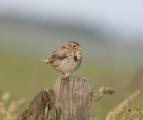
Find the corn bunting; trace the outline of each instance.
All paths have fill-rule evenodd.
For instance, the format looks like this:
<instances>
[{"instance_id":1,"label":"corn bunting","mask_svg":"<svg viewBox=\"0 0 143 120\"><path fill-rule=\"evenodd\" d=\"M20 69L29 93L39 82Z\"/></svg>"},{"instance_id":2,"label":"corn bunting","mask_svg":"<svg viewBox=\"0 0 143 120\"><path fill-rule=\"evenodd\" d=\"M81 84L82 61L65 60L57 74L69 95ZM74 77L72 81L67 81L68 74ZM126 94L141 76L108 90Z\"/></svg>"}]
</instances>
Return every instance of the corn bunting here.
<instances>
[{"instance_id":1,"label":"corn bunting","mask_svg":"<svg viewBox=\"0 0 143 120\"><path fill-rule=\"evenodd\" d=\"M82 56L81 49L82 49L78 43L74 41L68 41L64 46L54 51L49 55L47 60L41 60L44 62L48 64L50 63L54 68L56 70L62 74L62 79L67 80L69 78L70 74L71 73L77 69L81 64L82 60Z\"/></svg>"}]
</instances>

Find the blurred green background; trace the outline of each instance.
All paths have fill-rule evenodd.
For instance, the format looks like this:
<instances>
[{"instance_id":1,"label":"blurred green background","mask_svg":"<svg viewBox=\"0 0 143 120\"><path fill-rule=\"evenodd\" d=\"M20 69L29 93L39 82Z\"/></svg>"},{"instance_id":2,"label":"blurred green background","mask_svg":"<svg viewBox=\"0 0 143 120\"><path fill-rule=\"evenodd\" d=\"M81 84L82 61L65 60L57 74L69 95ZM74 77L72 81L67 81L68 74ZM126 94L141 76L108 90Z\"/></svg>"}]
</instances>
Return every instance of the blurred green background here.
<instances>
[{"instance_id":1,"label":"blurred green background","mask_svg":"<svg viewBox=\"0 0 143 120\"><path fill-rule=\"evenodd\" d=\"M30 2L26 1L21 3L15 1L7 3L1 1L0 16L0 92L10 92L14 99L24 97L28 100L20 112L25 108L32 99L40 90L50 88L52 87L58 75L51 66L43 64L40 60L46 58L52 51L61 46L68 40L74 40L80 43L83 48L83 61L82 65L74 74L88 77L92 82L96 91L102 86L112 86L115 90L115 94L112 96L107 96L99 102L93 104L93 113L95 113L98 118L103 119L108 112L136 89L142 89L143 85L143 33L143 22L138 20L141 17L136 15L136 11L130 6L124 6L120 14L115 14L119 12L114 2L110 1L107 6L104 5L97 0L95 4L101 6L88 11L87 8L93 7L92 3L94 3L92 0L85 5L82 1L74 2L71 5L63 0L58 3L52 3L44 1L38 3L30 0ZM142 107L143 95L139 95L141 96L134 103ZM132 10L134 14L128 14L128 9ZM131 4L138 6L140 4L136 2ZM131 22L126 21L130 18ZM50 9L46 7L50 5ZM97 11L96 15L93 11ZM131 18L135 18L136 22ZM110 7L109 11L105 12ZM71 6L74 4L75 2L75 6ZM63 6L67 6L64 9ZM111 13L110 9L113 10Z\"/></svg>"}]
</instances>

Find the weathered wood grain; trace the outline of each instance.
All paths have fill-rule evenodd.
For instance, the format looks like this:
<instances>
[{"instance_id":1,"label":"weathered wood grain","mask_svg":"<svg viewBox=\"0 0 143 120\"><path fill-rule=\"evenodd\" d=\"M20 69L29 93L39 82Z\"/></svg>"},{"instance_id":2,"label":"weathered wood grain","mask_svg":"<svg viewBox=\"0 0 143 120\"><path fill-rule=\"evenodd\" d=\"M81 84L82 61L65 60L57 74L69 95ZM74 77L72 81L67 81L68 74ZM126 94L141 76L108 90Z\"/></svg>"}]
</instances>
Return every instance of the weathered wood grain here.
<instances>
[{"instance_id":1,"label":"weathered wood grain","mask_svg":"<svg viewBox=\"0 0 143 120\"><path fill-rule=\"evenodd\" d=\"M70 80L64 81L59 78L57 79L56 84L55 84L53 89L54 89L56 97L56 106L57 110L60 114L60 116L61 120L89 120L90 116L90 109L92 101L93 95L93 89L90 82L87 78L81 77L71 77Z\"/></svg>"},{"instance_id":2,"label":"weathered wood grain","mask_svg":"<svg viewBox=\"0 0 143 120\"><path fill-rule=\"evenodd\" d=\"M93 99L93 88L91 84L90 80L84 77L71 77L67 80L62 80L61 77L59 77L54 85L53 89L48 91L42 91L34 98L29 107L29 108L22 113L19 118L21 120L91 120L92 118L90 114L90 109Z\"/></svg>"}]
</instances>

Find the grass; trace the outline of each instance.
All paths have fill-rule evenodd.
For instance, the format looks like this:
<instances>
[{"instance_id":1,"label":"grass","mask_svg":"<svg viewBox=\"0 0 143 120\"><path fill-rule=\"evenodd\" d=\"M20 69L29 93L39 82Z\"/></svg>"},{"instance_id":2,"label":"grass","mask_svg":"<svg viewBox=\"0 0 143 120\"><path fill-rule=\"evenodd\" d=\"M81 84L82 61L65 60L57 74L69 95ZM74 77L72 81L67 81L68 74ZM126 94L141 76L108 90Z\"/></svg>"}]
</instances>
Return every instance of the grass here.
<instances>
[{"instance_id":1,"label":"grass","mask_svg":"<svg viewBox=\"0 0 143 120\"><path fill-rule=\"evenodd\" d=\"M16 52L12 50L1 49L0 54L1 54L0 65L0 91L5 92L10 92L10 95L11 93L13 99L17 99L25 97L27 100L24 105L20 111L18 111L19 113L25 108L35 95L36 94L42 89L51 88L56 78L57 74L53 69L51 66L46 66L39 62L42 55L37 55L29 53L24 53L20 54L20 52ZM131 69L121 70L117 72L112 70L112 64L109 64L104 61L99 61L93 62L89 60L87 62L83 61L83 64L79 70L75 73L73 74L81 74L79 75L85 76L92 80L93 84L95 88L95 92L101 86L107 85L113 87L115 90L115 94L112 96L107 96L103 99L98 102L93 104L93 114L97 115L99 120L104 120L106 115L113 107L122 102L122 100L128 96L131 92L130 84L134 75L133 70ZM139 99L134 102L136 106L142 104L143 96L141 95Z\"/></svg>"}]
</instances>

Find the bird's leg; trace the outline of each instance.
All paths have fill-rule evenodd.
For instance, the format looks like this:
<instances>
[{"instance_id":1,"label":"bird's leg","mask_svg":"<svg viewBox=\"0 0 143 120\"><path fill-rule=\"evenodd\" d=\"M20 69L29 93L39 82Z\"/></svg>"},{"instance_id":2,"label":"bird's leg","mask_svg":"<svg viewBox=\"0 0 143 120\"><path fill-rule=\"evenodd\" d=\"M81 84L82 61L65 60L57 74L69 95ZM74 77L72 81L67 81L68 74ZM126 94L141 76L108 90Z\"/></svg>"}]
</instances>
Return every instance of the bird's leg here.
<instances>
[{"instance_id":1,"label":"bird's leg","mask_svg":"<svg viewBox=\"0 0 143 120\"><path fill-rule=\"evenodd\" d=\"M62 80L68 80L70 76L69 73L62 73Z\"/></svg>"},{"instance_id":2,"label":"bird's leg","mask_svg":"<svg viewBox=\"0 0 143 120\"><path fill-rule=\"evenodd\" d=\"M69 80L70 76L70 73L65 73L65 80Z\"/></svg>"}]
</instances>

